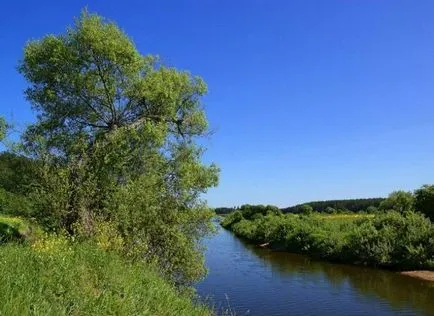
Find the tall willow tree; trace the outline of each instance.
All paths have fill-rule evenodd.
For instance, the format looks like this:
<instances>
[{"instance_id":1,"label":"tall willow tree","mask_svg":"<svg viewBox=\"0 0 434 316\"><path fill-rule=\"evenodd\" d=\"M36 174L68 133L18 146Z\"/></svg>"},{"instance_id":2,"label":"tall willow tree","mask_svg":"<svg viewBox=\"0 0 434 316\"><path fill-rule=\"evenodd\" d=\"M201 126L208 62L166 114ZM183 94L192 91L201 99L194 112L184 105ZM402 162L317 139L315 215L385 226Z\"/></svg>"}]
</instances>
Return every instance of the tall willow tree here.
<instances>
[{"instance_id":1,"label":"tall willow tree","mask_svg":"<svg viewBox=\"0 0 434 316\"><path fill-rule=\"evenodd\" d=\"M196 140L208 133L208 126L201 100L207 89L201 78L161 65L156 57L141 55L127 35L114 24L97 15L84 12L64 34L47 36L27 44L19 70L30 84L25 93L37 114L37 122L28 128L22 140L29 155L43 162L41 166L42 179L36 189L35 200L39 207L36 216L49 228L67 230L70 234L94 235L103 227L109 227L121 237L123 251L129 255L157 262L165 273L178 282L189 283L203 277L204 269L199 240L211 230L210 213L201 196L208 188L217 185L218 167L201 163L202 148Z\"/></svg>"}]
</instances>

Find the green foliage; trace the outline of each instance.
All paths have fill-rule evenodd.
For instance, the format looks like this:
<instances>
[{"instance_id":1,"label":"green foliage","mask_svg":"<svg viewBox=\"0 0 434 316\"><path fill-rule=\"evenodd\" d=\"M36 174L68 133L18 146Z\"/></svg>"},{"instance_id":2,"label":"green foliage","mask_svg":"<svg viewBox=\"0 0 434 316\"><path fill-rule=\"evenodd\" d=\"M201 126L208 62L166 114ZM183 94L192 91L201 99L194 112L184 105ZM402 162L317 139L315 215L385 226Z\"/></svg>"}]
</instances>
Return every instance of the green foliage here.
<instances>
[{"instance_id":1,"label":"green foliage","mask_svg":"<svg viewBox=\"0 0 434 316\"><path fill-rule=\"evenodd\" d=\"M307 204L305 204L300 206L300 213L305 214L309 214L313 213L314 209L312 208L313 207Z\"/></svg>"},{"instance_id":2,"label":"green foliage","mask_svg":"<svg viewBox=\"0 0 434 316\"><path fill-rule=\"evenodd\" d=\"M225 222L221 223L232 230L236 235L257 243L267 242L276 248L298 253L306 254L318 258L341 262L400 269L434 269L433 261L434 253L434 227L426 217L413 212L400 213L392 211L387 213L375 216L369 215L299 215L289 214L278 216L270 214L264 217L250 220L242 219L229 225Z\"/></svg>"},{"instance_id":3,"label":"green foliage","mask_svg":"<svg viewBox=\"0 0 434 316\"><path fill-rule=\"evenodd\" d=\"M215 215L203 204L198 204L194 206L181 208L176 207L177 200L165 194L164 186L153 186L148 184L154 180L143 177L122 187L116 194L114 200L117 204L113 206L114 213L113 217L125 242L124 252L130 256L138 257L145 253L148 261L155 261L167 276L174 276L174 281L178 283L187 280L198 280L205 274L203 253L200 240L213 230L211 219ZM143 210L147 212L144 217Z\"/></svg>"},{"instance_id":4,"label":"green foliage","mask_svg":"<svg viewBox=\"0 0 434 316\"><path fill-rule=\"evenodd\" d=\"M219 208L215 208L214 211L217 215L223 215L228 214L234 211L236 209L232 207L217 207Z\"/></svg>"},{"instance_id":5,"label":"green foliage","mask_svg":"<svg viewBox=\"0 0 434 316\"><path fill-rule=\"evenodd\" d=\"M62 238L48 238L43 242L32 246L9 244L0 247L0 274L2 278L2 283L0 289L0 315L211 315L205 307L192 304L190 298L178 292L158 275L157 271L151 266L142 263L126 261L116 254L104 251L94 246L86 244L72 244Z\"/></svg>"},{"instance_id":6,"label":"green foliage","mask_svg":"<svg viewBox=\"0 0 434 316\"><path fill-rule=\"evenodd\" d=\"M336 210L343 210L353 212L360 212L365 210L371 206L378 207L380 203L385 199L381 198L369 198L367 199L355 199L339 200L317 201L310 202L297 205L282 209L282 212L287 213L300 213L303 206L307 204L311 206L316 212L326 212L327 208L332 208Z\"/></svg>"},{"instance_id":7,"label":"green foliage","mask_svg":"<svg viewBox=\"0 0 434 316\"><path fill-rule=\"evenodd\" d=\"M243 218L247 219L251 219L257 215L260 214L264 216L268 214L272 214L277 215L281 214L280 210L275 206L269 205L243 205L238 209L242 214Z\"/></svg>"},{"instance_id":8,"label":"green foliage","mask_svg":"<svg viewBox=\"0 0 434 316\"><path fill-rule=\"evenodd\" d=\"M434 228L428 219L418 214L411 212L402 215L396 212L390 212L383 215L377 216L372 219L364 220L352 230L349 236L349 242L346 247L347 254L353 261L367 265L391 267L395 267L401 269L412 269L433 268L430 261L434 255L433 251L434 241Z\"/></svg>"},{"instance_id":9,"label":"green foliage","mask_svg":"<svg viewBox=\"0 0 434 316\"><path fill-rule=\"evenodd\" d=\"M380 203L379 208L379 209L384 210L394 210L401 213L413 210L414 201L414 197L412 193L411 192L401 191L395 191L391 193L390 193L387 199L386 199Z\"/></svg>"},{"instance_id":10,"label":"green foliage","mask_svg":"<svg viewBox=\"0 0 434 316\"><path fill-rule=\"evenodd\" d=\"M276 206L268 205L246 205L242 205L242 206L238 208L233 212L228 214L224 219L221 224L224 228L231 228L231 226L243 220L243 219L252 220L259 219L263 219L264 216L269 215L282 215L281 211Z\"/></svg>"},{"instance_id":11,"label":"green foliage","mask_svg":"<svg viewBox=\"0 0 434 316\"><path fill-rule=\"evenodd\" d=\"M156 57L140 55L131 39L114 24L97 15L84 13L63 35L47 35L42 39L29 42L24 49L24 56L19 69L30 84L25 94L38 114L38 121L28 128L23 138L25 153L37 162L37 182L28 194L33 204L33 215L46 229L67 232L83 240L97 236L101 227L109 227L112 233L122 239L121 252L131 257L157 263L167 277L179 284L190 284L205 275L200 239L212 232L211 214L200 196L210 187L217 185L219 170L215 165L202 165L201 157L204 150L196 140L208 134L208 125L200 98L208 91L202 79L160 64Z\"/></svg>"},{"instance_id":12,"label":"green foliage","mask_svg":"<svg viewBox=\"0 0 434 316\"><path fill-rule=\"evenodd\" d=\"M32 192L34 184L37 183L37 169L35 161L30 159L7 152L0 153L0 214L14 215L21 216L32 217L34 214L34 206L32 200L29 195Z\"/></svg>"},{"instance_id":13,"label":"green foliage","mask_svg":"<svg viewBox=\"0 0 434 316\"><path fill-rule=\"evenodd\" d=\"M230 228L233 224L237 223L243 219L244 219L241 211L237 210L237 211L230 213L226 216L224 218L222 222L221 223L222 226L226 228Z\"/></svg>"},{"instance_id":14,"label":"green foliage","mask_svg":"<svg viewBox=\"0 0 434 316\"><path fill-rule=\"evenodd\" d=\"M33 214L33 204L29 198L23 195L12 193L7 191L0 187L0 214L10 215L23 216L31 217Z\"/></svg>"},{"instance_id":15,"label":"green foliage","mask_svg":"<svg viewBox=\"0 0 434 316\"><path fill-rule=\"evenodd\" d=\"M415 191L415 210L424 214L432 220L430 221L434 221L434 185L424 185L419 189Z\"/></svg>"},{"instance_id":16,"label":"green foliage","mask_svg":"<svg viewBox=\"0 0 434 316\"><path fill-rule=\"evenodd\" d=\"M40 234L40 230L36 226L25 220L19 217L14 217L10 216L0 215L0 244L5 242L18 241L22 241L26 240L30 241L36 238Z\"/></svg>"},{"instance_id":17,"label":"green foliage","mask_svg":"<svg viewBox=\"0 0 434 316\"><path fill-rule=\"evenodd\" d=\"M12 241L21 240L23 236L19 233L18 228L11 224L0 221L0 245L3 243Z\"/></svg>"},{"instance_id":18,"label":"green foliage","mask_svg":"<svg viewBox=\"0 0 434 316\"><path fill-rule=\"evenodd\" d=\"M293 206L281 209L281 212L286 213L303 213L303 208L307 205L311 206L316 212L333 214L335 213L362 212L371 207L378 208L381 202L385 200L384 198L369 198L367 199L358 199L336 200L320 201L316 201L300 204ZM215 209L216 214L228 214L236 210L236 207L220 207Z\"/></svg>"},{"instance_id":19,"label":"green foliage","mask_svg":"<svg viewBox=\"0 0 434 316\"><path fill-rule=\"evenodd\" d=\"M8 126L5 119L4 118L0 116L0 141L1 141L6 138L6 133Z\"/></svg>"},{"instance_id":20,"label":"green foliage","mask_svg":"<svg viewBox=\"0 0 434 316\"><path fill-rule=\"evenodd\" d=\"M39 121L28 130L26 137L29 146L33 145L38 146L38 138L42 137L47 148L55 148L70 159L71 154L78 154L78 146L83 149L116 129L125 128L122 132L127 134L134 133L136 137L123 145L130 145L133 140L139 145L145 139L147 146L160 145L169 134L180 136L199 136L206 132L207 124L200 102L200 97L206 93L206 85L200 78L158 64L155 57L141 55L132 42L114 23L108 22L96 15L89 15L86 11L66 33L58 36L50 35L38 40L29 42L25 48L24 58L19 68L21 72L31 85L26 91L26 95L40 115Z\"/></svg>"},{"instance_id":21,"label":"green foliage","mask_svg":"<svg viewBox=\"0 0 434 316\"><path fill-rule=\"evenodd\" d=\"M370 214L374 214L378 213L379 209L378 208L373 206L369 206L366 210L367 213Z\"/></svg>"},{"instance_id":22,"label":"green foliage","mask_svg":"<svg viewBox=\"0 0 434 316\"><path fill-rule=\"evenodd\" d=\"M37 175L37 168L38 170L37 162L31 159L8 152L2 152L0 155L0 187L7 191L15 194L26 195L32 190L32 186L38 182Z\"/></svg>"},{"instance_id":23,"label":"green foliage","mask_svg":"<svg viewBox=\"0 0 434 316\"><path fill-rule=\"evenodd\" d=\"M325 211L325 213L332 214L336 214L338 211L335 209L331 207L327 207Z\"/></svg>"}]
</instances>

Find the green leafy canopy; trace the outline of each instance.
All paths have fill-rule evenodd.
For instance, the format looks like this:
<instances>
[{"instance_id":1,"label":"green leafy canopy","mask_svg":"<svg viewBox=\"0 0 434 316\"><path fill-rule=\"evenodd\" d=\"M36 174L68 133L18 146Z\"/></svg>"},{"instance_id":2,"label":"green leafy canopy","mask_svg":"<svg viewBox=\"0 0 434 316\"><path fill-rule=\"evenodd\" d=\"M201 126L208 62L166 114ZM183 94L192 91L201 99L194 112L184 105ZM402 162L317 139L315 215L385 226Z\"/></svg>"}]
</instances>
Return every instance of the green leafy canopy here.
<instances>
[{"instance_id":1,"label":"green leafy canopy","mask_svg":"<svg viewBox=\"0 0 434 316\"><path fill-rule=\"evenodd\" d=\"M8 126L5 119L4 118L0 116L0 141L4 140L6 136L6 133Z\"/></svg>"},{"instance_id":2,"label":"green leafy canopy","mask_svg":"<svg viewBox=\"0 0 434 316\"><path fill-rule=\"evenodd\" d=\"M214 165L205 165L200 161L204 149L196 143L197 138L208 134L208 125L201 99L208 89L203 80L186 72L162 65L157 57L141 55L130 38L115 24L97 15L85 12L61 35L48 35L39 40L31 41L26 46L19 70L30 84L25 93L38 115L38 121L27 129L23 141L28 154L41 161L41 180L33 199L38 206L37 216L49 227L89 236L95 234L97 222L113 222L124 241L123 251L127 254L158 262L167 274L184 283L200 278L204 272L199 240L213 229L210 220L211 214L201 196L209 187L217 185L219 169Z\"/></svg>"}]
</instances>

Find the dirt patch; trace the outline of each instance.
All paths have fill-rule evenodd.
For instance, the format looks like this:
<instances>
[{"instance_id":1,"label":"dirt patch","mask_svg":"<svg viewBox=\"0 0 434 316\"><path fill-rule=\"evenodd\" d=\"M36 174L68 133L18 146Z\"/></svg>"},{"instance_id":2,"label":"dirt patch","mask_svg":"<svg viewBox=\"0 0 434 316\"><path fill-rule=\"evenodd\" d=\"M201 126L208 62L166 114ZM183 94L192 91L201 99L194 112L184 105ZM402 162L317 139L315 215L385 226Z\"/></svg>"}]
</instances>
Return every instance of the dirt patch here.
<instances>
[{"instance_id":1,"label":"dirt patch","mask_svg":"<svg viewBox=\"0 0 434 316\"><path fill-rule=\"evenodd\" d=\"M270 244L268 243L264 243L262 244L258 244L257 247L262 248L268 248Z\"/></svg>"},{"instance_id":2,"label":"dirt patch","mask_svg":"<svg viewBox=\"0 0 434 316\"><path fill-rule=\"evenodd\" d=\"M405 271L400 273L400 274L405 275L416 278L420 279L434 282L434 271Z\"/></svg>"}]
</instances>

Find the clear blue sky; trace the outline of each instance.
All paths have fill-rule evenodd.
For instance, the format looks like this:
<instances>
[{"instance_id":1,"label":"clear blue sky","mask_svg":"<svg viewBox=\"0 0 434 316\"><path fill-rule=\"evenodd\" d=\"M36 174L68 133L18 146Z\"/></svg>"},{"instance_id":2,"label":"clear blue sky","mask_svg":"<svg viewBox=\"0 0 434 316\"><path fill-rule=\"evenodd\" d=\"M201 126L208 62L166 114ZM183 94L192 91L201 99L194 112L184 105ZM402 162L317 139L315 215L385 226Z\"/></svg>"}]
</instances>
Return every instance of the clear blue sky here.
<instances>
[{"instance_id":1,"label":"clear blue sky","mask_svg":"<svg viewBox=\"0 0 434 316\"><path fill-rule=\"evenodd\" d=\"M311 200L383 196L395 189L411 190L425 183L434 183L434 1L367 1L359 0L323 1L257 1L204 0L184 1L26 1L16 0L3 3L0 13L1 75L0 113L22 127L35 118L22 94L25 83L15 69L26 40L41 37L46 34L62 32L84 6L115 21L131 36L142 53L159 54L166 63L202 76L208 82L210 94L204 99L210 122L216 133L207 143L208 149L204 161L215 161L222 169L219 187L211 190L207 196L211 206L228 206L246 203L267 203L285 206Z\"/></svg>"}]
</instances>

